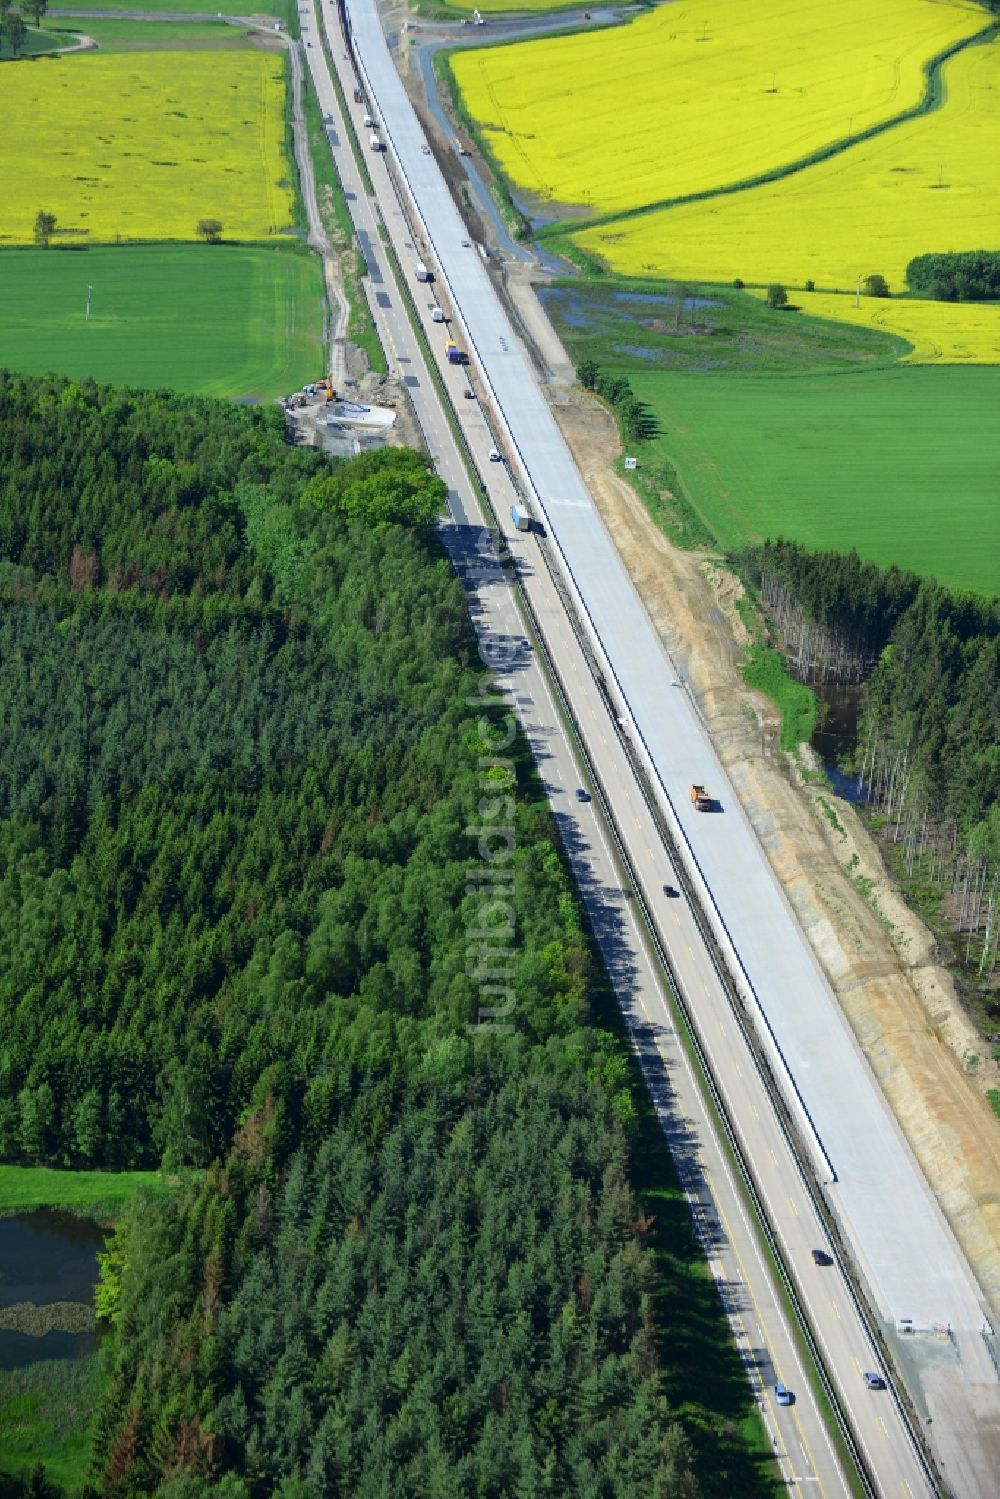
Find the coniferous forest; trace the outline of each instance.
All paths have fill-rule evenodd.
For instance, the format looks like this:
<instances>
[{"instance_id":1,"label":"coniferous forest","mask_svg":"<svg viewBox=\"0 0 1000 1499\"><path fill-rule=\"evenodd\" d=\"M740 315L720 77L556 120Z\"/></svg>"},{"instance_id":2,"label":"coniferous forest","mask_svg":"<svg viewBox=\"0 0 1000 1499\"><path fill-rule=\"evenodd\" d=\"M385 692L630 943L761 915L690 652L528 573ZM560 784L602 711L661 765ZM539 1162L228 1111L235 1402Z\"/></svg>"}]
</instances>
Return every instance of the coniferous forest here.
<instances>
[{"instance_id":1,"label":"coniferous forest","mask_svg":"<svg viewBox=\"0 0 1000 1499\"><path fill-rule=\"evenodd\" d=\"M629 1163L636 1110L620 1043L594 1023L592 953L523 741L497 757L504 709L489 704L465 598L431 526L443 489L419 455L388 451L338 466L286 443L280 414L183 397L0 374L0 1117L2 1160L68 1167L166 1167L185 1184L168 1198L135 1197L110 1240L97 1299L109 1332L90 1492L115 1496L695 1495L689 1438L666 1406L653 1255L637 1226ZM498 816L512 829L513 1023L486 1025L468 937L483 898L469 882L478 828Z\"/></svg>"}]
</instances>

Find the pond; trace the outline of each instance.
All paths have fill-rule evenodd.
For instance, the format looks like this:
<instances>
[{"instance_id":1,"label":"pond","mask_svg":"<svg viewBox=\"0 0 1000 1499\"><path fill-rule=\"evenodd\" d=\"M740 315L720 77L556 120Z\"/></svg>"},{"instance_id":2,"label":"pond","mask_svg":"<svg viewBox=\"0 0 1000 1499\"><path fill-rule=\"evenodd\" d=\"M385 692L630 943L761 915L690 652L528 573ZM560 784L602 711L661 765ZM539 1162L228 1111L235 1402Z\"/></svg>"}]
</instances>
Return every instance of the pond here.
<instances>
[{"instance_id":1,"label":"pond","mask_svg":"<svg viewBox=\"0 0 1000 1499\"><path fill-rule=\"evenodd\" d=\"M837 762L855 747L860 702L861 686L813 682L809 684L820 700L820 716L811 740L812 747L820 757L835 793L849 802L862 801L857 774L846 775Z\"/></svg>"},{"instance_id":2,"label":"pond","mask_svg":"<svg viewBox=\"0 0 1000 1499\"><path fill-rule=\"evenodd\" d=\"M97 1253L104 1245L105 1233L96 1223L59 1211L45 1209L0 1219L0 1368L15 1369L42 1359L78 1358L95 1350L99 1342L99 1334L93 1324L93 1293L98 1273Z\"/></svg>"}]
</instances>

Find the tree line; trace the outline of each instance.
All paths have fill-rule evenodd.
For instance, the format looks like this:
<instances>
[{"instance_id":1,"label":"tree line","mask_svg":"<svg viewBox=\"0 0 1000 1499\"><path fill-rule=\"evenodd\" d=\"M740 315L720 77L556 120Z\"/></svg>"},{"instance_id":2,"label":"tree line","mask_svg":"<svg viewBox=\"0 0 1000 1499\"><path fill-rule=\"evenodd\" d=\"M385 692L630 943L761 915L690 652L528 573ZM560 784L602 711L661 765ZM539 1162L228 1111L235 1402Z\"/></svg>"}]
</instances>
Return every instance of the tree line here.
<instances>
[{"instance_id":1,"label":"tree line","mask_svg":"<svg viewBox=\"0 0 1000 1499\"><path fill-rule=\"evenodd\" d=\"M580 384L606 401L615 415L623 438L632 441L648 440L656 436L659 430L655 416L648 404L638 399L626 377L615 372L602 369L592 360L582 360L576 368L576 377Z\"/></svg>"},{"instance_id":2,"label":"tree line","mask_svg":"<svg viewBox=\"0 0 1000 1499\"><path fill-rule=\"evenodd\" d=\"M924 254L913 259L907 265L905 275L908 288L919 295L946 301L987 301L1000 300L1000 251L971 251Z\"/></svg>"},{"instance_id":3,"label":"tree line","mask_svg":"<svg viewBox=\"0 0 1000 1499\"><path fill-rule=\"evenodd\" d=\"M984 975L993 973L997 959L1000 900L1000 601L945 588L935 580L865 562L855 553L811 552L800 545L780 539L753 549L747 556L759 584L762 600L799 679L863 682L853 764L863 796L876 811L889 841L898 849L903 874L952 899L958 929L967 933L963 957Z\"/></svg>"},{"instance_id":4,"label":"tree line","mask_svg":"<svg viewBox=\"0 0 1000 1499\"><path fill-rule=\"evenodd\" d=\"M634 1106L621 1045L593 1023L591 950L523 739L504 742L506 714L487 691L464 596L431 526L442 488L419 454L384 452L340 465L286 443L280 412L0 372L0 699L7 715L0 786L0 1145L4 1158L60 1166L167 1166L190 1183L167 1200L136 1198L110 1242L99 1289L108 1393L98 1413L90 1493L229 1496L601 1494L697 1495L688 1436L664 1401L656 1297L679 1335L692 1313L658 1284L628 1177ZM510 834L511 1024L483 1026L482 961L468 946L483 920L474 830L501 814ZM714 1423L693 1390L688 1419ZM739 1449L740 1435L719 1432L718 1450ZM51 1492L36 1473L20 1491Z\"/></svg>"},{"instance_id":5,"label":"tree line","mask_svg":"<svg viewBox=\"0 0 1000 1499\"><path fill-rule=\"evenodd\" d=\"M12 57L17 58L23 50L27 37L28 29L25 16L31 17L37 30L40 23L48 8L48 0L22 0L18 10L12 9L12 0L0 0L0 54L6 44Z\"/></svg>"}]
</instances>

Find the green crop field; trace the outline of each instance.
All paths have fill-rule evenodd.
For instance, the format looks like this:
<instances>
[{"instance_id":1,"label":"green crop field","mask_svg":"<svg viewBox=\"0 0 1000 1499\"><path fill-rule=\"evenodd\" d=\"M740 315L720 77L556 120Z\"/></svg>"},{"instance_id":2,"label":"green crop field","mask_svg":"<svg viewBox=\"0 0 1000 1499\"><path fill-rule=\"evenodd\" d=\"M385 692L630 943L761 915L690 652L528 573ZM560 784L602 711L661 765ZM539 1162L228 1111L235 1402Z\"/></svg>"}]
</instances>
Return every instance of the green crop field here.
<instances>
[{"instance_id":1,"label":"green crop field","mask_svg":"<svg viewBox=\"0 0 1000 1499\"><path fill-rule=\"evenodd\" d=\"M882 565L896 564L953 585L990 593L1000 588L1000 507L997 502L997 475L1000 471L1000 367L899 367L854 373L788 377L628 371L635 394L655 411L663 431L639 451L673 464L691 502L724 548L737 548L744 540L781 535L816 548L850 549Z\"/></svg>"},{"instance_id":2,"label":"green crop field","mask_svg":"<svg viewBox=\"0 0 1000 1499\"><path fill-rule=\"evenodd\" d=\"M39 250L7 251L3 255L4 316L0 324L0 365L36 373L51 371L146 387L169 386L185 392L265 400L294 390L323 372L323 294L318 260L287 247L165 245L97 248L84 251ZM91 321L84 320L88 284L92 289Z\"/></svg>"}]
</instances>

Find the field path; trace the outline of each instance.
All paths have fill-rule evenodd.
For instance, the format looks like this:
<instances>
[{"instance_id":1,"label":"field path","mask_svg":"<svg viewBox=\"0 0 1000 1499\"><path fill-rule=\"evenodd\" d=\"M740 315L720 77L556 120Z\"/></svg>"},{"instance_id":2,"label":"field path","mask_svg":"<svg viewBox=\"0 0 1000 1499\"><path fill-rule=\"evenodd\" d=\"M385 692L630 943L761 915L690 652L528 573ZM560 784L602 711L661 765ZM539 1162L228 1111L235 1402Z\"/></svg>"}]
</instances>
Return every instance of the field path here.
<instances>
[{"instance_id":1,"label":"field path","mask_svg":"<svg viewBox=\"0 0 1000 1499\"><path fill-rule=\"evenodd\" d=\"M97 49L98 43L94 38L84 34L79 33L75 42L69 45L56 49L52 55L62 55L80 51Z\"/></svg>"},{"instance_id":2,"label":"field path","mask_svg":"<svg viewBox=\"0 0 1000 1499\"><path fill-rule=\"evenodd\" d=\"M326 233L318 200L302 105L303 59L301 43L288 41L292 74L292 114L294 151L308 224L308 243L321 257L330 310L329 363L331 377L335 386L342 386L347 376L347 337L350 309L343 287L338 256Z\"/></svg>"}]
</instances>

